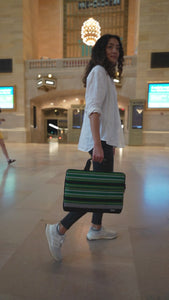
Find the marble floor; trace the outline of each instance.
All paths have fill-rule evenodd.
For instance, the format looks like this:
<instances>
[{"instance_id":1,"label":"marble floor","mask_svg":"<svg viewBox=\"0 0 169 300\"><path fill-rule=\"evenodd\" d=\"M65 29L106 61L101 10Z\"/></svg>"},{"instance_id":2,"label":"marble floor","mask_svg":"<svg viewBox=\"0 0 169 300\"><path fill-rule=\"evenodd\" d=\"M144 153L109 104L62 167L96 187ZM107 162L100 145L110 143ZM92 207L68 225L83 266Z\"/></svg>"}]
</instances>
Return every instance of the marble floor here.
<instances>
[{"instance_id":1,"label":"marble floor","mask_svg":"<svg viewBox=\"0 0 169 300\"><path fill-rule=\"evenodd\" d=\"M118 215L112 214L104 214L103 220L104 226L118 231L119 236L116 240L87 242L86 237L91 219L91 213L87 214L76 223L68 232L62 248L63 261L59 263L54 261L49 252L44 230L46 223L55 223L66 214L62 208L63 189L65 172L67 168L83 168L89 154L77 151L77 145L67 145L54 143L46 144L18 144L8 143L7 147L12 158L16 158L17 162L8 167L1 151L0 152L0 300L104 300L169 300L169 148L155 147L127 147L123 149L116 150L115 163L115 170L125 172L127 177L127 187L124 199L124 207L122 213Z\"/></svg>"}]
</instances>

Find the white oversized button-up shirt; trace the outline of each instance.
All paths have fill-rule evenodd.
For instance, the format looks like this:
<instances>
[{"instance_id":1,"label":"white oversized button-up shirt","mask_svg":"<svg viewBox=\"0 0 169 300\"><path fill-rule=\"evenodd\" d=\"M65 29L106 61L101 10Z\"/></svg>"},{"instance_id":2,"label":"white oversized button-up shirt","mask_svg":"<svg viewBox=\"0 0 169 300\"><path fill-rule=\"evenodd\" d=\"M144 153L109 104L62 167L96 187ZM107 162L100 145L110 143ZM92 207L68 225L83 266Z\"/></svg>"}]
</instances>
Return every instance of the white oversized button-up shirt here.
<instances>
[{"instance_id":1,"label":"white oversized button-up shirt","mask_svg":"<svg viewBox=\"0 0 169 300\"><path fill-rule=\"evenodd\" d=\"M100 136L101 140L106 142L109 145L117 147L124 147L124 139L121 124L118 105L117 102L117 95L115 86L113 81L102 66L98 65L92 69L87 78L86 91L85 97L86 103L83 122L78 147L79 150L87 152L91 150L94 146L94 143L91 130L89 117L91 113L96 112L100 114Z\"/></svg>"}]
</instances>

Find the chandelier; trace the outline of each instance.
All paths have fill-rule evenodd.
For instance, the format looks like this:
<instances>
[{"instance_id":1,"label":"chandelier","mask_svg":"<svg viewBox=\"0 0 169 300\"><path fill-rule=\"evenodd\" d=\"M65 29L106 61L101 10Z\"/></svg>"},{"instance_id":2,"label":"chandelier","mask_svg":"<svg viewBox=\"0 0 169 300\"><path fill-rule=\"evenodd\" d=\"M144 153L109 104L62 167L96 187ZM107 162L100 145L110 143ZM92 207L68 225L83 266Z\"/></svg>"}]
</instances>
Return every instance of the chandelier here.
<instances>
[{"instance_id":1,"label":"chandelier","mask_svg":"<svg viewBox=\"0 0 169 300\"><path fill-rule=\"evenodd\" d=\"M90 18L84 22L82 27L81 28L81 37L84 43L89 46L94 46L94 45L99 38L100 38L101 34L101 29L99 23L99 22L92 18Z\"/></svg>"}]
</instances>

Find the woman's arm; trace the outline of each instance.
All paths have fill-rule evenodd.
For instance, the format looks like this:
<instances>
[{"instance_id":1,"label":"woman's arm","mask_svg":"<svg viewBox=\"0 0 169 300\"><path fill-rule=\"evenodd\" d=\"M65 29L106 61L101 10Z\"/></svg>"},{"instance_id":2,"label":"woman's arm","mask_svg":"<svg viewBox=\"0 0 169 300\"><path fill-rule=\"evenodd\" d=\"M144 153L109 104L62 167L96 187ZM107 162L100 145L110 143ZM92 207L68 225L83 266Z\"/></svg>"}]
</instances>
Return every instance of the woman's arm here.
<instances>
[{"instance_id":1,"label":"woman's arm","mask_svg":"<svg viewBox=\"0 0 169 300\"><path fill-rule=\"evenodd\" d=\"M89 117L90 119L90 124L93 138L94 142L93 154L92 157L93 161L99 162L100 163L102 162L104 158L104 154L103 149L101 144L100 133L100 121L99 117L100 117L99 113L95 112L93 113L91 113Z\"/></svg>"}]
</instances>

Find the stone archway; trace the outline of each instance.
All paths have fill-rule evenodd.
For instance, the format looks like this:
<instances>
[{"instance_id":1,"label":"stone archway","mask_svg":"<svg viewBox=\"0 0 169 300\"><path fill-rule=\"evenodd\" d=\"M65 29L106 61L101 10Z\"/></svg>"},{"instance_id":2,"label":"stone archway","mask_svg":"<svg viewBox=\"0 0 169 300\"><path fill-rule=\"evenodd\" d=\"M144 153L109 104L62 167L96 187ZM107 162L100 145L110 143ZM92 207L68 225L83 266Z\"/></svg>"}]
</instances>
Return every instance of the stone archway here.
<instances>
[{"instance_id":1,"label":"stone archway","mask_svg":"<svg viewBox=\"0 0 169 300\"><path fill-rule=\"evenodd\" d=\"M54 142L67 143L68 125L68 110L64 108L54 107L49 108L43 109L44 123L44 136L45 142Z\"/></svg>"},{"instance_id":2,"label":"stone archway","mask_svg":"<svg viewBox=\"0 0 169 300\"><path fill-rule=\"evenodd\" d=\"M51 109L53 110L58 108L60 109L64 109L68 111L69 111L72 105L82 105L84 102L85 93L83 88L83 90L73 90L59 91L53 90L39 96L32 98L30 102L30 131L28 135L29 137L30 142L37 143L46 143L45 128L45 116L44 112Z\"/></svg>"}]
</instances>

